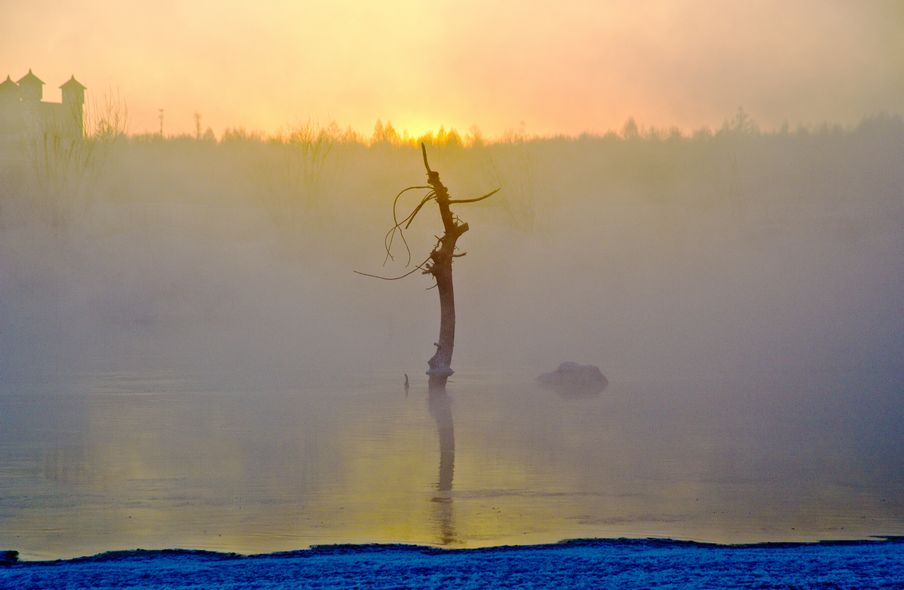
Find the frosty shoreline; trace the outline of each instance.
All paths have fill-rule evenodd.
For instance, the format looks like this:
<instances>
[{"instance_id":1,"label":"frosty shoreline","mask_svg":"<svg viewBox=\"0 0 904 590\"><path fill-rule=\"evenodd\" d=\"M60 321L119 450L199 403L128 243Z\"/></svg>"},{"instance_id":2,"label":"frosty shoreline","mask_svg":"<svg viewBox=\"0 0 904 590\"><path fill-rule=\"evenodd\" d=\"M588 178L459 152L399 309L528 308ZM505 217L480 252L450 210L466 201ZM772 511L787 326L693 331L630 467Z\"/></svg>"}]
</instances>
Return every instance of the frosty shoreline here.
<instances>
[{"instance_id":1,"label":"frosty shoreline","mask_svg":"<svg viewBox=\"0 0 904 590\"><path fill-rule=\"evenodd\" d=\"M817 587L904 588L904 537L883 537L876 540L726 545L656 539L570 540L556 544L465 549L443 549L411 545L342 545L316 546L306 550L246 556L236 554L177 549L119 551L68 560L22 562L0 568L0 588L161 588L232 588L415 587L551 587L560 588L633 586L682 587Z\"/></svg>"}]
</instances>

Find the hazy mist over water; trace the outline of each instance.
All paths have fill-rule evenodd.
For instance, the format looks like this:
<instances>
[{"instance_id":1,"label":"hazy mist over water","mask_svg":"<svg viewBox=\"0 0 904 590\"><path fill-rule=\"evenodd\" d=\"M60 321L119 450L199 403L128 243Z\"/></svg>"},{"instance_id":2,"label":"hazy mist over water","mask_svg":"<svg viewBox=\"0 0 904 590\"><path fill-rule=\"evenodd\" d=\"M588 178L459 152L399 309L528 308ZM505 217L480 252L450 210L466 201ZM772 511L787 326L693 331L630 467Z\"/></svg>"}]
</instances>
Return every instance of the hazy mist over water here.
<instances>
[{"instance_id":1,"label":"hazy mist over water","mask_svg":"<svg viewBox=\"0 0 904 590\"><path fill-rule=\"evenodd\" d=\"M272 551L325 540L487 544L566 537L646 534L732 541L904 534L904 234L904 123L897 117L868 118L859 126L759 133L741 117L713 135L639 134L628 128L623 136L512 140L493 144L428 146L431 161L456 199L503 187L493 199L455 209L470 225L454 267L458 325L449 407L427 399L424 372L438 328L438 302L426 276L385 283L352 273L405 273L403 250L381 268L394 194L425 179L416 147L309 139L276 142L235 135L216 141L154 137L93 140L75 148L4 154L0 173L0 450L8 463L0 473L0 529L30 536L34 553L49 542L36 533L41 512L58 520L62 538L74 539L81 526L95 531L76 553L138 544ZM597 397L570 400L536 388L533 378L567 360L598 364L612 385ZM455 415L455 484L444 492L457 521L436 501L437 429ZM424 211L408 233L414 264L426 257L441 226L433 208ZM234 508L229 497L248 498L251 517L230 516L225 542L202 526ZM106 526L87 524L106 505L98 490L111 494ZM403 504L415 506L404 527L387 524ZM146 515L144 531L123 524L135 506ZM197 507L192 525L172 524L187 506ZM414 384L407 399L400 386L405 372ZM20 547L17 537L2 535L0 546ZM17 504L34 493L44 505ZM46 553L72 554L67 544Z\"/></svg>"},{"instance_id":2,"label":"hazy mist over water","mask_svg":"<svg viewBox=\"0 0 904 590\"><path fill-rule=\"evenodd\" d=\"M902 175L899 163L904 134L899 118L872 119L855 129L761 135L725 132L709 138L619 138L520 141L468 148L442 146L430 151L454 197L474 196L501 185L498 198L457 210L470 224L455 271L460 322L456 366L546 368L564 358L594 362L613 376L660 378L865 370L899 377L902 346ZM205 363L329 371L393 370L418 373L436 335L437 301L425 276L387 283L356 276L352 269L394 275L407 270L398 262L381 269L383 235L391 224L391 200L399 189L423 182L422 162L412 146L338 144L316 147L245 141L132 140L96 146L85 170L35 155L4 165L0 277L4 372L138 361L140 366ZM441 227L436 212L427 210L409 231L415 263L423 259Z\"/></svg>"}]
</instances>

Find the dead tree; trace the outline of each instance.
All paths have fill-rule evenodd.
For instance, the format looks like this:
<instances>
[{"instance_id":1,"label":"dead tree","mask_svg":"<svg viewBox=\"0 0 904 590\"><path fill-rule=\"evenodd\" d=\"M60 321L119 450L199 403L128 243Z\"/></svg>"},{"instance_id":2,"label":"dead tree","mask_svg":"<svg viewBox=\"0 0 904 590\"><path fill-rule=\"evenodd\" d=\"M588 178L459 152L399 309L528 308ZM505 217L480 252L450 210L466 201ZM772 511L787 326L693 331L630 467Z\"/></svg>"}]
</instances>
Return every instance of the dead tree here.
<instances>
[{"instance_id":1,"label":"dead tree","mask_svg":"<svg viewBox=\"0 0 904 590\"><path fill-rule=\"evenodd\" d=\"M412 186L402 190L396 197L393 206L393 225L387 233L384 240L386 260L393 259L392 248L394 237L398 234L407 252L407 266L411 261L411 252L404 234L424 205L433 200L437 202L444 231L442 236L436 236L437 242L428 257L402 276L388 277L357 272L365 276L387 280L396 280L404 278L419 270L434 277L440 300L440 330L435 352L428 362L429 385L431 390L445 387L448 377L453 374L451 363L454 348L455 328L456 321L452 272L452 260L467 254L457 252L457 240L469 229L469 225L452 212L451 205L480 202L498 192L498 188L483 196L469 199L451 199L447 188L441 181L438 172L430 169L425 146L422 142L421 147L424 165L427 173L427 185ZM397 213L398 200L408 191L423 190L428 191L408 215L400 220Z\"/></svg>"}]
</instances>

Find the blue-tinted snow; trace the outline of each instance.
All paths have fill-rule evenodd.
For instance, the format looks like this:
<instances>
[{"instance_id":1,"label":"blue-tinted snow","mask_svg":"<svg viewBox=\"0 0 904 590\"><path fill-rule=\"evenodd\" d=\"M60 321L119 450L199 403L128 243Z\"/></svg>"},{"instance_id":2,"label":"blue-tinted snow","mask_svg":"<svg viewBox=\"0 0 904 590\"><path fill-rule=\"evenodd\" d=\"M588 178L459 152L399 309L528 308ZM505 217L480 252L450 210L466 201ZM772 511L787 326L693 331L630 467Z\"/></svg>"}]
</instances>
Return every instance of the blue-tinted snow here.
<instances>
[{"instance_id":1,"label":"blue-tinted snow","mask_svg":"<svg viewBox=\"0 0 904 590\"><path fill-rule=\"evenodd\" d=\"M666 540L580 540L551 545L516 546L463 550L445 550L406 545L336 545L291 552L252 556L183 550L114 552L65 561L20 563L0 569L0 588L33 589L43 588L92 589L132 588L203 589L342 588L365 587L388 588L623 588L904 588L904 537L881 540L800 544L716 545Z\"/></svg>"}]
</instances>

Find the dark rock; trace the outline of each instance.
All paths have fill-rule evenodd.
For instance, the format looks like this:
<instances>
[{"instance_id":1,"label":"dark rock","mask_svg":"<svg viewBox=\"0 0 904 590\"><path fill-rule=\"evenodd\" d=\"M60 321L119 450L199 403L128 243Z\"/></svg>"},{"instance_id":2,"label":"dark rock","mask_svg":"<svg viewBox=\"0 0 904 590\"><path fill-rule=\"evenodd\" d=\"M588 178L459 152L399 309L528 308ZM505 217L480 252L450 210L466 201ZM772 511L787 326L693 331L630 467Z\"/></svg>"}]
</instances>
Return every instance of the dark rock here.
<instances>
[{"instance_id":1,"label":"dark rock","mask_svg":"<svg viewBox=\"0 0 904 590\"><path fill-rule=\"evenodd\" d=\"M0 550L0 566L5 566L12 565L18 562L18 552L10 550Z\"/></svg>"},{"instance_id":2,"label":"dark rock","mask_svg":"<svg viewBox=\"0 0 904 590\"><path fill-rule=\"evenodd\" d=\"M538 381L563 395L593 395L602 392L608 384L608 380L596 365L583 365L572 362L562 362L555 371L542 374L538 377Z\"/></svg>"}]
</instances>

